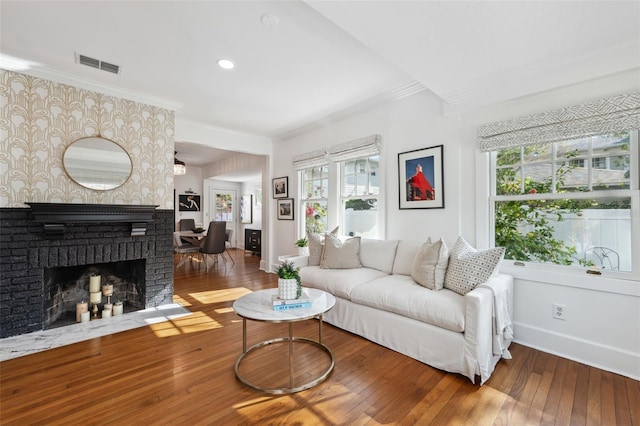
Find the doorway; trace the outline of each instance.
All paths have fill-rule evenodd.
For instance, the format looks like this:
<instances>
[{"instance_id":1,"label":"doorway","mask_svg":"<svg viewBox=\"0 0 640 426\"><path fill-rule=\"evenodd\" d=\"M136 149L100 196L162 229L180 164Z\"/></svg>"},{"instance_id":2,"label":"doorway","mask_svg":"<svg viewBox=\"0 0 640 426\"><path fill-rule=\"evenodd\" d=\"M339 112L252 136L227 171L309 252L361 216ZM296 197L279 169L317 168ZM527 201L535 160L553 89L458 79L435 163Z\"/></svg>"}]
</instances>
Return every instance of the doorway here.
<instances>
[{"instance_id":1,"label":"doorway","mask_svg":"<svg viewBox=\"0 0 640 426\"><path fill-rule=\"evenodd\" d=\"M231 230L232 231L230 243L231 247L237 247L237 212L239 211L237 207L237 192L233 190L214 188L210 188L209 206L210 218L214 221L222 221L226 222L226 229Z\"/></svg>"}]
</instances>

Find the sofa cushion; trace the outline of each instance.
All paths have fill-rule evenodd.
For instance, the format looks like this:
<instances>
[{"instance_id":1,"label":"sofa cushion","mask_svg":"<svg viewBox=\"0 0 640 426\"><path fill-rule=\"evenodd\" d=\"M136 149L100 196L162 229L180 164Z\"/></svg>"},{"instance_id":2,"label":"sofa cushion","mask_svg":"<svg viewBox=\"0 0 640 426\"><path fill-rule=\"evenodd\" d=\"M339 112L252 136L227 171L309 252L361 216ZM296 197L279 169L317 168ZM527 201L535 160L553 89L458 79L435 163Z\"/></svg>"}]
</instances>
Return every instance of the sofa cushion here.
<instances>
[{"instance_id":1,"label":"sofa cushion","mask_svg":"<svg viewBox=\"0 0 640 426\"><path fill-rule=\"evenodd\" d=\"M463 332L465 328L465 301L464 297L450 290L433 291L416 284L411 277L403 275L388 275L354 287L351 292L351 300L356 303L391 312L449 330L457 332Z\"/></svg>"},{"instance_id":2,"label":"sofa cushion","mask_svg":"<svg viewBox=\"0 0 640 426\"><path fill-rule=\"evenodd\" d=\"M362 284L387 275L380 271L369 268L343 269L323 269L318 266L307 266L300 269L300 276L304 286L320 289L328 292L338 297L349 300L353 289Z\"/></svg>"},{"instance_id":3,"label":"sofa cushion","mask_svg":"<svg viewBox=\"0 0 640 426\"><path fill-rule=\"evenodd\" d=\"M470 245L460 236L450 252L449 263L445 279L444 287L463 295L474 289L476 286L485 282L498 272L500 264L503 258L505 249L502 247L498 247L485 250L477 250Z\"/></svg>"},{"instance_id":4,"label":"sofa cushion","mask_svg":"<svg viewBox=\"0 0 640 426\"><path fill-rule=\"evenodd\" d=\"M325 237L326 235L309 232L307 234L309 253L308 265L312 266L316 266L320 265ZM337 235L339 227L337 227L328 234Z\"/></svg>"},{"instance_id":5,"label":"sofa cushion","mask_svg":"<svg viewBox=\"0 0 640 426\"><path fill-rule=\"evenodd\" d=\"M363 267L373 268L381 271L387 274L391 274L398 244L398 240L379 240L362 238L360 246L360 261Z\"/></svg>"},{"instance_id":6,"label":"sofa cushion","mask_svg":"<svg viewBox=\"0 0 640 426\"><path fill-rule=\"evenodd\" d=\"M412 272L415 257L421 246L420 243L405 241L400 241L396 251L396 255L393 266L392 274L397 274L410 276Z\"/></svg>"},{"instance_id":7,"label":"sofa cushion","mask_svg":"<svg viewBox=\"0 0 640 426\"><path fill-rule=\"evenodd\" d=\"M342 241L337 237L331 234L327 234L325 238L320 267L328 269L349 269L362 267L359 256L361 237L353 237Z\"/></svg>"},{"instance_id":8,"label":"sofa cushion","mask_svg":"<svg viewBox=\"0 0 640 426\"><path fill-rule=\"evenodd\" d=\"M448 250L446 244L443 239L441 239L432 244L428 242L424 244L417 253L415 258L411 276L415 282L431 290L440 290L443 288L448 262Z\"/></svg>"}]
</instances>

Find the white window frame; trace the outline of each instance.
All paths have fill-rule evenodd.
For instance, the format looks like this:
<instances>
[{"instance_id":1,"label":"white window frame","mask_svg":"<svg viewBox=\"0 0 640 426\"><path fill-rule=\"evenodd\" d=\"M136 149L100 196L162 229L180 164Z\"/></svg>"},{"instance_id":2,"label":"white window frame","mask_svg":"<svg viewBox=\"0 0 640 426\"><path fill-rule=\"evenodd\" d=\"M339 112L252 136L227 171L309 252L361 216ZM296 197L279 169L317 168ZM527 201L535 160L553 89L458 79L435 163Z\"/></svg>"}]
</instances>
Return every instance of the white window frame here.
<instances>
[{"instance_id":1,"label":"white window frame","mask_svg":"<svg viewBox=\"0 0 640 426\"><path fill-rule=\"evenodd\" d=\"M300 182L299 200L300 200L298 207L300 212L299 216L300 218L299 225L299 239L306 235L306 211L303 206L308 203L319 202L325 202L327 206L327 229L330 225L329 221L331 208L330 207L329 198L331 191L331 164L324 164L326 165L315 166L300 170L298 174L298 182ZM327 192L326 197L312 197L308 198L305 192L305 182L306 184L305 173L308 169L327 167L328 176L327 181Z\"/></svg>"},{"instance_id":2,"label":"white window frame","mask_svg":"<svg viewBox=\"0 0 640 426\"><path fill-rule=\"evenodd\" d=\"M344 230L345 228L344 222L346 210L346 202L350 200L360 199L363 200L373 199L377 200L376 211L376 226L378 230L377 238L380 239L384 238L383 235L380 235L383 231L381 227L381 202L382 183L380 174L381 166L381 154L375 154L378 158L378 169L377 174L379 185L377 194L367 194L347 196L345 195L345 190L346 184L345 180L347 176L345 169L346 163L350 161L356 162L362 160L366 160L366 168L365 172L367 176L367 180L366 185L367 189L371 189L369 159L373 156L366 156L348 160L338 163L339 176L339 221L341 229ZM357 176L359 173L354 170L353 176Z\"/></svg>"},{"instance_id":3,"label":"white window frame","mask_svg":"<svg viewBox=\"0 0 640 426\"><path fill-rule=\"evenodd\" d=\"M360 159L378 155L379 159L378 166L379 194L370 198L377 198L377 224L378 234L377 238L382 239L386 238L385 217L385 205L384 174L385 156L382 151L382 139L380 135L375 134L368 136L294 156L293 165L297 172L298 182L298 210L302 211L303 203L315 200L306 198L306 194L303 194L303 172L311 166L317 166L321 164L328 164L328 171L327 216L327 229L331 230L338 226L342 226L338 233L343 234L344 204L342 200L341 174L339 170L342 162ZM298 231L305 236L306 228L304 212L298 215ZM363 196L353 197L363 199Z\"/></svg>"},{"instance_id":4,"label":"white window frame","mask_svg":"<svg viewBox=\"0 0 640 426\"><path fill-rule=\"evenodd\" d=\"M509 195L496 195L496 166L497 150L483 155L489 161L484 165L480 162L479 167L488 167L489 174L488 190L489 194L487 198L488 206L488 215L487 220L489 231L488 238L490 246L495 246L495 202L504 201L536 199L564 199L568 198L581 199L589 199L601 197L614 198L631 198L632 258L632 272L626 272L606 270L602 270L602 276L636 281L640 279L640 146L638 134L638 130L632 130L630 134L630 189L564 193L558 194L554 193ZM568 266L517 260L505 259L506 272L518 275L517 269L525 268L530 271L524 275L529 275L535 271L548 272L552 274L562 274L557 278L567 283L573 282L567 276L581 277L582 281L573 283L583 288L584 277L586 268L577 266ZM595 157L587 156L585 163ZM596 283L595 288L599 288Z\"/></svg>"}]
</instances>

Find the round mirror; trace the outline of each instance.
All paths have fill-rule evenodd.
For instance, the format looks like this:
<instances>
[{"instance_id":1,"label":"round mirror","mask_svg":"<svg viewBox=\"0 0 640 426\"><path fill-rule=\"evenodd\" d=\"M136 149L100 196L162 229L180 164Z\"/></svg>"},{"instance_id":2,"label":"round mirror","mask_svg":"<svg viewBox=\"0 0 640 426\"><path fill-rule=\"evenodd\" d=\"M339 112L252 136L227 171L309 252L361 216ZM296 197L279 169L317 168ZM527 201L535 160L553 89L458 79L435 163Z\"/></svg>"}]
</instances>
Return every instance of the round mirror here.
<instances>
[{"instance_id":1,"label":"round mirror","mask_svg":"<svg viewBox=\"0 0 640 426\"><path fill-rule=\"evenodd\" d=\"M124 184L132 173L132 162L126 151L118 144L110 140L98 137L80 138L67 147L63 157L63 165L68 175L77 183L84 187L96 190L109 190L114 189Z\"/></svg>"}]
</instances>

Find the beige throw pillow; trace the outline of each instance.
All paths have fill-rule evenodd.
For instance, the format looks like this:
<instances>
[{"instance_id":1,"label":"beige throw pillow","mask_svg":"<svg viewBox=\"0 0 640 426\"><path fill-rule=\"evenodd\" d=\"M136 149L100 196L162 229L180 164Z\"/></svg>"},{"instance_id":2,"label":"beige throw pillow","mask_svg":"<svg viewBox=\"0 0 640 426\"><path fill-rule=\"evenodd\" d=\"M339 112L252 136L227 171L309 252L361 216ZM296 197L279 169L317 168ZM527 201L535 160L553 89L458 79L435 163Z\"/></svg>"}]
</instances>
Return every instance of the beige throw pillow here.
<instances>
[{"instance_id":1,"label":"beige throw pillow","mask_svg":"<svg viewBox=\"0 0 640 426\"><path fill-rule=\"evenodd\" d=\"M433 244L429 241L424 244L417 253L415 258L411 275L413 280L417 283L431 290L439 290L443 288L449 259L447 246L442 238Z\"/></svg>"},{"instance_id":2,"label":"beige throw pillow","mask_svg":"<svg viewBox=\"0 0 640 426\"><path fill-rule=\"evenodd\" d=\"M338 238L331 234L326 234L321 263L319 267L327 269L350 269L362 267L359 257L360 243L360 237L349 238L343 242Z\"/></svg>"},{"instance_id":3,"label":"beige throw pillow","mask_svg":"<svg viewBox=\"0 0 640 426\"><path fill-rule=\"evenodd\" d=\"M309 253L308 266L319 266L321 261L324 242L325 238L324 235L315 233L308 232L307 234ZM327 233L336 236L340 227L337 227L329 233Z\"/></svg>"}]
</instances>

